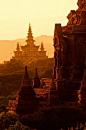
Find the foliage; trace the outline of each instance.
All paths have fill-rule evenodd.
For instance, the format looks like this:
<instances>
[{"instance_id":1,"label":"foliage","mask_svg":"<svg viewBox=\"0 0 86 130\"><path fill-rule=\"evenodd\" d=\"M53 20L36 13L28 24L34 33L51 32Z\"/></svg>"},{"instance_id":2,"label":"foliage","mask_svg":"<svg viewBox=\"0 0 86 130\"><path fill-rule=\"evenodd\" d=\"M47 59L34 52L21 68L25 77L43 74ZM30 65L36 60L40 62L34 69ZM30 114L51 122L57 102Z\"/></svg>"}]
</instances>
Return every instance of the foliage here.
<instances>
[{"instance_id":1,"label":"foliage","mask_svg":"<svg viewBox=\"0 0 86 130\"><path fill-rule=\"evenodd\" d=\"M0 115L0 129L3 130L8 129L9 125L14 125L15 123L18 119L18 117L15 113L11 112L2 112Z\"/></svg>"},{"instance_id":2,"label":"foliage","mask_svg":"<svg viewBox=\"0 0 86 130\"><path fill-rule=\"evenodd\" d=\"M18 91L21 85L23 74L12 74L10 75L4 75L0 76L0 83L1 81L0 88L0 96L3 96L1 95L5 96L12 95L13 92Z\"/></svg>"},{"instance_id":3,"label":"foliage","mask_svg":"<svg viewBox=\"0 0 86 130\"><path fill-rule=\"evenodd\" d=\"M83 111L75 108L63 107L52 107L54 108L50 107L52 108L48 108L41 110L40 110L31 115L23 116L20 118L20 121L25 125L29 126L31 128L36 128L38 130L48 130L52 129L57 130L58 128L58 130L62 128L64 129L68 129L68 127L74 127L74 129L77 125L77 123L84 122L86 121L86 114L83 113Z\"/></svg>"},{"instance_id":4,"label":"foliage","mask_svg":"<svg viewBox=\"0 0 86 130\"><path fill-rule=\"evenodd\" d=\"M12 95L13 92L18 91L21 85L22 79L24 72L25 63L24 65L22 62L14 61L10 61L4 64L0 64L0 96L3 96L1 95L5 96ZM30 63L27 63L29 76L31 80L32 81L33 77L34 77L35 69L36 67L38 70L39 79L40 78L52 78L53 67L54 65L54 59L52 58L48 58L50 59L38 60L34 61ZM31 84L33 83L31 81Z\"/></svg>"},{"instance_id":5,"label":"foliage","mask_svg":"<svg viewBox=\"0 0 86 130\"><path fill-rule=\"evenodd\" d=\"M1 64L2 66L3 64L3 74L4 72L7 73L13 73L13 72L22 70L24 67L22 62L21 61L11 60L9 61L5 62L7 63ZM1 65L0 67L1 73L2 71Z\"/></svg>"},{"instance_id":6,"label":"foliage","mask_svg":"<svg viewBox=\"0 0 86 130\"><path fill-rule=\"evenodd\" d=\"M6 108L8 105L9 100L15 100L17 95L15 94L13 94L6 97L4 96L0 96L0 113L6 111L7 111Z\"/></svg>"},{"instance_id":7,"label":"foliage","mask_svg":"<svg viewBox=\"0 0 86 130\"><path fill-rule=\"evenodd\" d=\"M10 125L8 129L9 130L30 130L30 128L26 126L22 125L22 123L18 121L17 122L16 121L14 125Z\"/></svg>"}]
</instances>

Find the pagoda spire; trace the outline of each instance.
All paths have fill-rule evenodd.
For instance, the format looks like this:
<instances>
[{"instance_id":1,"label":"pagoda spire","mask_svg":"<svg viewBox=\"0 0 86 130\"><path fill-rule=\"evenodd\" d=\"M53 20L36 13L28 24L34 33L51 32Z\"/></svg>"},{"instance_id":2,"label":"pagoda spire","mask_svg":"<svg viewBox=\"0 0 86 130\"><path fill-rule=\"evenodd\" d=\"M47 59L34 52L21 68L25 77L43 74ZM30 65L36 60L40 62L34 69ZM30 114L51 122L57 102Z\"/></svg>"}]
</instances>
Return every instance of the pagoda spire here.
<instances>
[{"instance_id":1,"label":"pagoda spire","mask_svg":"<svg viewBox=\"0 0 86 130\"><path fill-rule=\"evenodd\" d=\"M35 76L33 77L38 78L37 68L35 68Z\"/></svg>"},{"instance_id":2,"label":"pagoda spire","mask_svg":"<svg viewBox=\"0 0 86 130\"><path fill-rule=\"evenodd\" d=\"M20 51L19 41L17 44L16 50L19 51Z\"/></svg>"},{"instance_id":3,"label":"pagoda spire","mask_svg":"<svg viewBox=\"0 0 86 130\"><path fill-rule=\"evenodd\" d=\"M31 33L32 32L31 29L31 24L29 22L29 32Z\"/></svg>"},{"instance_id":4,"label":"pagoda spire","mask_svg":"<svg viewBox=\"0 0 86 130\"><path fill-rule=\"evenodd\" d=\"M33 81L33 88L39 88L40 86L40 80L38 76L37 68L35 68L35 73Z\"/></svg>"},{"instance_id":5,"label":"pagoda spire","mask_svg":"<svg viewBox=\"0 0 86 130\"><path fill-rule=\"evenodd\" d=\"M25 71L22 81L22 85L26 86L25 85L27 86L30 85L30 81L27 69L27 66L25 66Z\"/></svg>"},{"instance_id":6,"label":"pagoda spire","mask_svg":"<svg viewBox=\"0 0 86 130\"><path fill-rule=\"evenodd\" d=\"M26 42L28 46L29 45L34 44L33 36L32 33L31 24L29 22L29 29L28 30Z\"/></svg>"},{"instance_id":7,"label":"pagoda spire","mask_svg":"<svg viewBox=\"0 0 86 130\"><path fill-rule=\"evenodd\" d=\"M44 51L44 46L42 41L41 44L40 50L43 51Z\"/></svg>"}]
</instances>

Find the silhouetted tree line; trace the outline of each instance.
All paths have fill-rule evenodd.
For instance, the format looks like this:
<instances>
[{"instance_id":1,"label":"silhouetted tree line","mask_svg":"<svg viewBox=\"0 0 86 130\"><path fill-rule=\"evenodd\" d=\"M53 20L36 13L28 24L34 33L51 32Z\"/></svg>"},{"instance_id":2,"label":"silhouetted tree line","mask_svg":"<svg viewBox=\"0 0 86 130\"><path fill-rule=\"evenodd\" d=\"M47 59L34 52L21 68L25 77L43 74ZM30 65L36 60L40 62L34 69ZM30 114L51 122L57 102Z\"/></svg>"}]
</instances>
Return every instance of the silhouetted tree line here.
<instances>
[{"instance_id":1,"label":"silhouetted tree line","mask_svg":"<svg viewBox=\"0 0 86 130\"><path fill-rule=\"evenodd\" d=\"M86 120L86 113L81 110L76 108L62 107L50 107L52 108L47 108L39 110L39 111L34 113L34 114L27 115L20 118L20 120L22 123L23 124L29 126L30 128L34 128L38 130L60 130L61 128L65 130L69 129L68 128L69 126L69 128L73 127L75 129L77 126L78 125L79 127L80 123L83 123L83 125Z\"/></svg>"},{"instance_id":2,"label":"silhouetted tree line","mask_svg":"<svg viewBox=\"0 0 86 130\"><path fill-rule=\"evenodd\" d=\"M4 112L0 113L0 130L6 130L4 129L11 130L29 130L33 129L40 130L58 130L62 129L65 130L69 130L67 129L73 127L74 130L77 126L78 126L77 130L82 130L84 128L86 120L86 115L85 111L84 111L81 109L70 107L50 107L48 108L42 108L36 112L33 113L35 114L31 114L20 117L20 119L19 119L17 114L13 112ZM80 128L80 124L82 123L82 128Z\"/></svg>"}]
</instances>

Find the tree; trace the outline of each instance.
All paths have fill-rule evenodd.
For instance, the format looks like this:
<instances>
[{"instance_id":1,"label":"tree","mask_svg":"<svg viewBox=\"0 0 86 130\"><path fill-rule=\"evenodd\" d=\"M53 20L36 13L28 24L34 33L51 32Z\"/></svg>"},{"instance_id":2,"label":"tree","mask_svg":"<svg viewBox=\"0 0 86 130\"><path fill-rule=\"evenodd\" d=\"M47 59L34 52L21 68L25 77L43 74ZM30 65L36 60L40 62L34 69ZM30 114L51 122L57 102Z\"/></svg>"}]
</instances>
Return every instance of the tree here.
<instances>
[{"instance_id":1,"label":"tree","mask_svg":"<svg viewBox=\"0 0 86 130\"><path fill-rule=\"evenodd\" d=\"M8 130L30 130L30 128L26 126L22 125L22 123L18 121L16 122L15 122L14 126L12 125L9 126Z\"/></svg>"},{"instance_id":2,"label":"tree","mask_svg":"<svg viewBox=\"0 0 86 130\"><path fill-rule=\"evenodd\" d=\"M17 113L16 115L14 112L2 112L0 115L0 126L1 130L8 129L9 125L14 125L15 123L18 119Z\"/></svg>"},{"instance_id":3,"label":"tree","mask_svg":"<svg viewBox=\"0 0 86 130\"><path fill-rule=\"evenodd\" d=\"M81 123L82 121L82 123L86 121L86 114L84 113L83 112L83 111L77 108L63 107L51 107L49 108L42 109L37 112L35 112L35 113L31 115L30 113L30 115L22 116L20 119L20 120L23 124L28 126L33 129L34 128L36 128L38 130L49 130L51 129L58 130L56 129L60 130L61 128L66 129L68 129L69 126L69 128L72 127L76 128L77 124L77 123Z\"/></svg>"}]
</instances>

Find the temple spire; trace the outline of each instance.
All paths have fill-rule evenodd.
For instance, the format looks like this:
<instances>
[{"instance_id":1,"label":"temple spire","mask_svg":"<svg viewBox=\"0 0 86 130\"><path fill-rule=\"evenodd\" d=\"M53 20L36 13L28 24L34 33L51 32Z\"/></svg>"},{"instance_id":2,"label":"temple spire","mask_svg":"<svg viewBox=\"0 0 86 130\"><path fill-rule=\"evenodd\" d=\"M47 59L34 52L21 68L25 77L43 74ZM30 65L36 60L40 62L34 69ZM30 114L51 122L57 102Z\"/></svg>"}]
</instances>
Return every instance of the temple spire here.
<instances>
[{"instance_id":1,"label":"temple spire","mask_svg":"<svg viewBox=\"0 0 86 130\"><path fill-rule=\"evenodd\" d=\"M22 85L26 86L30 85L30 81L27 69L27 66L25 66L25 71L22 81Z\"/></svg>"},{"instance_id":2,"label":"temple spire","mask_svg":"<svg viewBox=\"0 0 86 130\"><path fill-rule=\"evenodd\" d=\"M44 46L42 41L41 44L40 50L43 51L44 51Z\"/></svg>"},{"instance_id":3,"label":"temple spire","mask_svg":"<svg viewBox=\"0 0 86 130\"><path fill-rule=\"evenodd\" d=\"M32 33L31 24L29 22L29 29L28 30L26 42L28 46L29 45L34 44L33 36Z\"/></svg>"},{"instance_id":4,"label":"temple spire","mask_svg":"<svg viewBox=\"0 0 86 130\"><path fill-rule=\"evenodd\" d=\"M19 43L17 43L17 45L16 50L19 51L20 51Z\"/></svg>"},{"instance_id":5,"label":"temple spire","mask_svg":"<svg viewBox=\"0 0 86 130\"><path fill-rule=\"evenodd\" d=\"M29 33L33 32L31 30L31 24L29 22Z\"/></svg>"},{"instance_id":6,"label":"temple spire","mask_svg":"<svg viewBox=\"0 0 86 130\"><path fill-rule=\"evenodd\" d=\"M35 68L35 74L34 78L38 78L37 68Z\"/></svg>"},{"instance_id":7,"label":"temple spire","mask_svg":"<svg viewBox=\"0 0 86 130\"><path fill-rule=\"evenodd\" d=\"M38 76L37 68L35 68L35 73L33 81L33 88L39 88L40 86L40 80Z\"/></svg>"}]
</instances>

